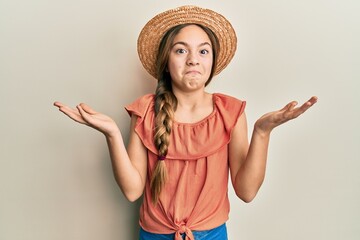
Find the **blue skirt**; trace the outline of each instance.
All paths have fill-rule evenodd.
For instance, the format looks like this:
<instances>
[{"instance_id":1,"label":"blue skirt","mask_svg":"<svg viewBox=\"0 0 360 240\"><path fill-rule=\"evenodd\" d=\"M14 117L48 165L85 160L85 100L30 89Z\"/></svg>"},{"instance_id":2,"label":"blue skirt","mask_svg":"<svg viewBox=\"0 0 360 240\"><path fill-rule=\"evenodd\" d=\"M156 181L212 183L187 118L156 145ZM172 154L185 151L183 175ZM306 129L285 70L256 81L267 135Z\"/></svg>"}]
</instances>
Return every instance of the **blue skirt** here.
<instances>
[{"instance_id":1,"label":"blue skirt","mask_svg":"<svg viewBox=\"0 0 360 240\"><path fill-rule=\"evenodd\" d=\"M227 236L227 232L226 225L224 222L224 224L220 226L210 230L198 231L192 231L195 240L228 240ZM175 234L176 233L168 234L157 234L148 232L140 228L140 235L139 240L174 240ZM185 234L182 235L183 239L185 239Z\"/></svg>"}]
</instances>

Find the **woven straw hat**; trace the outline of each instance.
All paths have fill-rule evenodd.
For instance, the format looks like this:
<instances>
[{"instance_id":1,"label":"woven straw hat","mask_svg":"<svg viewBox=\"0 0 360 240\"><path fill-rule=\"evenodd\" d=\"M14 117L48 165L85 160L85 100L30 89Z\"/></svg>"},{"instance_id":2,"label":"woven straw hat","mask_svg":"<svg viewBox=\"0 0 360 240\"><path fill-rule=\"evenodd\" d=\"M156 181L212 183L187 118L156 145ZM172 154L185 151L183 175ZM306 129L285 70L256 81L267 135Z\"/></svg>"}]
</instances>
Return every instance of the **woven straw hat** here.
<instances>
[{"instance_id":1,"label":"woven straw hat","mask_svg":"<svg viewBox=\"0 0 360 240\"><path fill-rule=\"evenodd\" d=\"M156 69L156 58L160 42L165 33L171 28L177 25L191 23L202 25L212 30L217 37L220 45L219 50L218 57L215 68L215 75L219 74L229 63L235 54L237 43L237 39L236 34L232 26L228 20L220 14L208 9L201 8L196 6L184 6L166 11L157 15L146 24L140 33L138 40L137 47L139 58L147 72L155 78L157 78Z\"/></svg>"}]
</instances>

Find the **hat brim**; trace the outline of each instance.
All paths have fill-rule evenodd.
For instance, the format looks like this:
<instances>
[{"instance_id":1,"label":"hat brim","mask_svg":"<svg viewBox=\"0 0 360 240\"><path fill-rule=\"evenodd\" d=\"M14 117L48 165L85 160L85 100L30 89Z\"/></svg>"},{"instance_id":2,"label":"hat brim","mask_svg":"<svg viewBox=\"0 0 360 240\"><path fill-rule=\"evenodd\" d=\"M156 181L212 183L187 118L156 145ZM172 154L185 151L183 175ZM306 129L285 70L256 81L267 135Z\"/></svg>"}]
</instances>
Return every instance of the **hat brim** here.
<instances>
[{"instance_id":1,"label":"hat brim","mask_svg":"<svg viewBox=\"0 0 360 240\"><path fill-rule=\"evenodd\" d=\"M137 45L138 54L141 62L146 71L155 78L157 78L156 69L156 59L160 41L166 32L173 27L182 24L199 24L209 28L217 36L219 43L219 48L218 57L215 68L215 75L219 74L230 62L235 53L237 45L237 39L236 34L230 22L220 14L208 9L202 8L195 6L184 6L166 11L157 15L148 22L143 28L139 35Z\"/></svg>"}]
</instances>

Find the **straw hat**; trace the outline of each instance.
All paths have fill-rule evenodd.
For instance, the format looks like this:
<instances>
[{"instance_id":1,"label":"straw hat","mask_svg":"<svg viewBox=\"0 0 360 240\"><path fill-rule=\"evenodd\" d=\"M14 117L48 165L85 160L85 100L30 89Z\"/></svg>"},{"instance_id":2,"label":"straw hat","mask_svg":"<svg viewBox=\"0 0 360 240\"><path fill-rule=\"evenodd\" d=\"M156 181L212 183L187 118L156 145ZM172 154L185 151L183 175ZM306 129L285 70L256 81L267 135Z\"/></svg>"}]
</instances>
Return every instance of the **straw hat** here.
<instances>
[{"instance_id":1,"label":"straw hat","mask_svg":"<svg viewBox=\"0 0 360 240\"><path fill-rule=\"evenodd\" d=\"M166 11L157 15L146 24L140 33L138 40L137 46L139 58L147 72L155 78L157 78L156 69L156 58L160 42L165 33L171 28L177 25L191 23L202 25L211 29L218 38L220 46L218 55L218 59L216 63L215 75L219 74L229 63L235 54L237 42L236 34L232 26L228 20L220 14L208 9L201 8L196 6L184 6Z\"/></svg>"}]
</instances>

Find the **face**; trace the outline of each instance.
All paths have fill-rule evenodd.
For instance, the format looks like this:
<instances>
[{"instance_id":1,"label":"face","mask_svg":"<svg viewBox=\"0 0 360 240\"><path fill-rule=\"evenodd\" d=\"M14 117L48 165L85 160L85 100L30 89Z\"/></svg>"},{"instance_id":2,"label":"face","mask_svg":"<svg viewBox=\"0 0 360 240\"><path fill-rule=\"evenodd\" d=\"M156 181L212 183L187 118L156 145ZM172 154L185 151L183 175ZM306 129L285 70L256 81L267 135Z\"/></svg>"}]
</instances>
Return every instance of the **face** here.
<instances>
[{"instance_id":1,"label":"face","mask_svg":"<svg viewBox=\"0 0 360 240\"><path fill-rule=\"evenodd\" d=\"M191 91L205 88L205 84L209 78L211 72L213 61L213 55L211 41L205 31L198 26L194 25L189 25L180 30L178 34L175 37L171 46L167 68L172 79L172 85L173 91L179 90L186 91Z\"/></svg>"}]
</instances>

